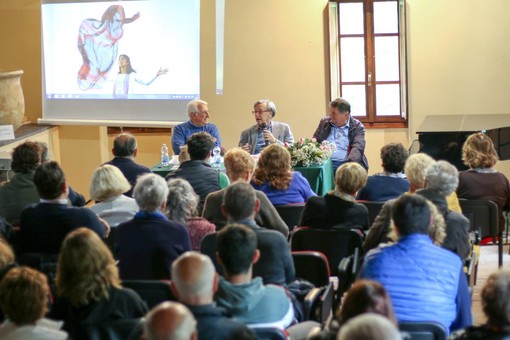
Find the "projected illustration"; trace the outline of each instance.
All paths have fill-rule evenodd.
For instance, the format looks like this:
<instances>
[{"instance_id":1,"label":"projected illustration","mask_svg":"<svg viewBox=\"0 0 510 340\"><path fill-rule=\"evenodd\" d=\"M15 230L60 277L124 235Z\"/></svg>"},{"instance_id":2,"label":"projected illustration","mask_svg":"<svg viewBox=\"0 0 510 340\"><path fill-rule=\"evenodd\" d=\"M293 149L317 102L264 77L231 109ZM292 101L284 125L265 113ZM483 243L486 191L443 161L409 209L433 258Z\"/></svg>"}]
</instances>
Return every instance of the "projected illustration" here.
<instances>
[{"instance_id":1,"label":"projected illustration","mask_svg":"<svg viewBox=\"0 0 510 340\"><path fill-rule=\"evenodd\" d=\"M84 20L79 27L78 44L78 49L83 59L83 63L78 73L78 83L81 90L87 90L99 84L104 81L113 64L117 58L118 47L117 42L123 35L123 25L133 22L141 16L139 12L130 18L126 18L124 8L119 5L111 5L103 14L101 20L89 19Z\"/></svg>"}]
</instances>

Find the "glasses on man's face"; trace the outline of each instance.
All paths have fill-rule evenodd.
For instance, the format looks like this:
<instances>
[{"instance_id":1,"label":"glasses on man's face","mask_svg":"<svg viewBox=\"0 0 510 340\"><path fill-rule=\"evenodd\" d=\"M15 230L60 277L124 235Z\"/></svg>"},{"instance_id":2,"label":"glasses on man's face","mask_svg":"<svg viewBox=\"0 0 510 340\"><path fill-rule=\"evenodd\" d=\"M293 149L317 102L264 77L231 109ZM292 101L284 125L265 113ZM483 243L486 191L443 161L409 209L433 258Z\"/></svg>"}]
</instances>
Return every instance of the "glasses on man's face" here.
<instances>
[{"instance_id":1,"label":"glasses on man's face","mask_svg":"<svg viewBox=\"0 0 510 340\"><path fill-rule=\"evenodd\" d=\"M211 116L209 115L212 114L208 111L199 111L195 112L195 114L199 114Z\"/></svg>"},{"instance_id":2,"label":"glasses on man's face","mask_svg":"<svg viewBox=\"0 0 510 340\"><path fill-rule=\"evenodd\" d=\"M255 114L259 114L259 115L266 112L270 112L270 110L256 110L252 111L252 114L257 115Z\"/></svg>"}]
</instances>

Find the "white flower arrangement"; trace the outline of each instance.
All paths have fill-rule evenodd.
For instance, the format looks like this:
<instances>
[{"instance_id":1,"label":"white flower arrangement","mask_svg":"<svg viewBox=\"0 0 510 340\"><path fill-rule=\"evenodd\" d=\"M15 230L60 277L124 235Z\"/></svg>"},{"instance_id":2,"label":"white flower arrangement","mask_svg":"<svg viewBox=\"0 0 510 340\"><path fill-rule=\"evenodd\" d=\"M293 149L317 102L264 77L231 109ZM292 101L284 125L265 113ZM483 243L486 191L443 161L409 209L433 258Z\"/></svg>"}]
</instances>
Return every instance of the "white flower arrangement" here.
<instances>
[{"instance_id":1,"label":"white flower arrangement","mask_svg":"<svg viewBox=\"0 0 510 340\"><path fill-rule=\"evenodd\" d=\"M315 138L310 139L306 138L299 138L299 140L293 144L289 145L285 145L290 154L291 158L291 167L302 166L304 167L314 165L320 165L330 158L336 148L335 144L324 140L322 143L317 142Z\"/></svg>"}]
</instances>

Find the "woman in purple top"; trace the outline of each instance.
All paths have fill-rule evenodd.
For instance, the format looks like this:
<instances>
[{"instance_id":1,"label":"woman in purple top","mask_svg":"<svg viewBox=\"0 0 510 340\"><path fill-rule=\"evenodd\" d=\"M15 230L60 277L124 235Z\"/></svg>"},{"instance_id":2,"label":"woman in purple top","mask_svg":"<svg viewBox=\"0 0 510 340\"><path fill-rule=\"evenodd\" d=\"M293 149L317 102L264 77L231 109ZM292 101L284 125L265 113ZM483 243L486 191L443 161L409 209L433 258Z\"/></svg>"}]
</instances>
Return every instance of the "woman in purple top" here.
<instances>
[{"instance_id":1,"label":"woman in purple top","mask_svg":"<svg viewBox=\"0 0 510 340\"><path fill-rule=\"evenodd\" d=\"M257 190L264 192L273 205L280 205L302 203L306 202L307 198L315 195L306 179L298 172L291 171L290 162L290 155L284 147L276 143L268 146L261 152L257 167L251 182L253 187Z\"/></svg>"}]
</instances>

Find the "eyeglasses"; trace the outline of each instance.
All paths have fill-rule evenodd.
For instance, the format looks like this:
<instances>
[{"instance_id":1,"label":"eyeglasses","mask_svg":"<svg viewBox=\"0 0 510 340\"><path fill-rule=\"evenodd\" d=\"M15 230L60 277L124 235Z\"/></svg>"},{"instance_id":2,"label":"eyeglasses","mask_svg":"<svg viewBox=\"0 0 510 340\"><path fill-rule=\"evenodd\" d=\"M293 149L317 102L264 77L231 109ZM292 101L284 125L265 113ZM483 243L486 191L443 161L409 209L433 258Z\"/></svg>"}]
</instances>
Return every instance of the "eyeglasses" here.
<instances>
[{"instance_id":1,"label":"eyeglasses","mask_svg":"<svg viewBox=\"0 0 510 340\"><path fill-rule=\"evenodd\" d=\"M208 111L196 111L198 112L194 112L192 113L199 114L203 114L211 116L210 115L212 114Z\"/></svg>"},{"instance_id":2,"label":"eyeglasses","mask_svg":"<svg viewBox=\"0 0 510 340\"><path fill-rule=\"evenodd\" d=\"M270 112L270 110L256 110L251 112L253 113L251 114L261 114L265 112Z\"/></svg>"}]
</instances>

